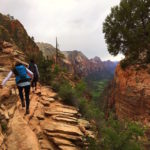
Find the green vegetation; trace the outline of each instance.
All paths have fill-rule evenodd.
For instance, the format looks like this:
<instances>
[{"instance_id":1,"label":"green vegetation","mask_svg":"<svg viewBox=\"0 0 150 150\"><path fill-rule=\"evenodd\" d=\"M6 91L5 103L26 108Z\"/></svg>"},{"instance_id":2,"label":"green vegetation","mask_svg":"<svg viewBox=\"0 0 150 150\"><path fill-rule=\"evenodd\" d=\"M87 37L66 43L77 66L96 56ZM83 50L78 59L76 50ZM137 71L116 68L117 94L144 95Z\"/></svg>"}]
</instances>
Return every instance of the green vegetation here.
<instances>
[{"instance_id":1,"label":"green vegetation","mask_svg":"<svg viewBox=\"0 0 150 150\"><path fill-rule=\"evenodd\" d=\"M97 128L92 128L96 131L98 131L97 141L88 137L87 140L90 144L89 146L89 150L141 150L141 146L143 145L139 142L138 137L143 136L144 132L143 128L138 124L129 122L121 122L117 120L115 115L112 112L112 115L106 120L104 113L101 108L100 103L100 97L104 89L108 83L108 82L109 81L105 80L104 81L100 81L97 83L95 82L91 83L93 84L89 83L88 84L83 81L81 81L74 87L73 87L68 83L70 82L64 82L64 83L60 85L59 92L60 97L63 99L64 103L76 106L80 111L83 116L90 121L92 119L95 123L95 127Z\"/></svg>"},{"instance_id":2,"label":"green vegetation","mask_svg":"<svg viewBox=\"0 0 150 150\"><path fill-rule=\"evenodd\" d=\"M2 123L1 121L1 128L3 133L5 133L7 130L7 122L3 121Z\"/></svg>"},{"instance_id":3,"label":"green vegetation","mask_svg":"<svg viewBox=\"0 0 150 150\"><path fill-rule=\"evenodd\" d=\"M144 135L144 131L142 127L139 124L127 122L119 122L118 120L114 120L116 119L110 117L106 123L105 122L105 127L102 128L102 132L101 146L103 150L141 150L142 146L142 144L138 139L138 137L140 137Z\"/></svg>"},{"instance_id":4,"label":"green vegetation","mask_svg":"<svg viewBox=\"0 0 150 150\"><path fill-rule=\"evenodd\" d=\"M4 27L0 25L0 38L1 42L3 40L10 42L11 42L10 34L9 33Z\"/></svg>"},{"instance_id":5,"label":"green vegetation","mask_svg":"<svg viewBox=\"0 0 150 150\"><path fill-rule=\"evenodd\" d=\"M111 12L107 17L104 23L103 27L103 31L105 35L106 42L108 46L108 49L109 53L115 56L119 54L120 53L125 54L126 58L122 63L122 67L124 68L129 65L133 63L136 63L139 58L140 58L140 54L144 51L145 51L147 56L148 57L144 58L144 62L149 63L150 61L149 56L150 58L150 49L149 45L150 41L150 17L149 19L150 11L150 1L148 0L121 0L120 5L116 6L111 9Z\"/></svg>"}]
</instances>

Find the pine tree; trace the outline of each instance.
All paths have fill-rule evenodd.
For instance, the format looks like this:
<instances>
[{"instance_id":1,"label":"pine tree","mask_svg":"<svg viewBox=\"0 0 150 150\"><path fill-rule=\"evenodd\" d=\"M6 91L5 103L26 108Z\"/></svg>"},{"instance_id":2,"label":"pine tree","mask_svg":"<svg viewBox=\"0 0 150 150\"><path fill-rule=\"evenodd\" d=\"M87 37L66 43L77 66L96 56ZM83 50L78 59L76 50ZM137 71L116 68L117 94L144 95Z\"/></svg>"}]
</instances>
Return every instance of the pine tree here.
<instances>
[{"instance_id":1,"label":"pine tree","mask_svg":"<svg viewBox=\"0 0 150 150\"><path fill-rule=\"evenodd\" d=\"M120 4L119 5L112 8L110 13L107 17L103 25L103 31L105 35L105 39L108 46L108 49L109 53L115 56L121 53L131 58L138 59L139 55L143 50L147 50L147 54L149 54L150 52L150 0L121 0Z\"/></svg>"}]
</instances>

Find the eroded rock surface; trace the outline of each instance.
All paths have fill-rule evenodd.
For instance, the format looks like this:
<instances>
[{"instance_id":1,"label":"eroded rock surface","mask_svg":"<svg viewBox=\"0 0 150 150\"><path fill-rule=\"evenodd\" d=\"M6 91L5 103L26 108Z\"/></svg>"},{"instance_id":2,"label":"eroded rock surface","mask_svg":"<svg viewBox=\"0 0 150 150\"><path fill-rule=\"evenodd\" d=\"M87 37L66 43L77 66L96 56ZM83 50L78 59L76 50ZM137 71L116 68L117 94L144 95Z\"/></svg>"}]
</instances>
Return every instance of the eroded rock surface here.
<instances>
[{"instance_id":1,"label":"eroded rock surface","mask_svg":"<svg viewBox=\"0 0 150 150\"><path fill-rule=\"evenodd\" d=\"M148 65L144 66L146 67L138 66L132 66L128 67L124 70L121 69L120 65L118 65L115 76L113 86L112 84L112 89L111 94L109 98L109 106L115 106L116 113L118 117L118 118L123 119L130 118L128 119L137 120L144 122L150 121L150 66Z\"/></svg>"}]
</instances>

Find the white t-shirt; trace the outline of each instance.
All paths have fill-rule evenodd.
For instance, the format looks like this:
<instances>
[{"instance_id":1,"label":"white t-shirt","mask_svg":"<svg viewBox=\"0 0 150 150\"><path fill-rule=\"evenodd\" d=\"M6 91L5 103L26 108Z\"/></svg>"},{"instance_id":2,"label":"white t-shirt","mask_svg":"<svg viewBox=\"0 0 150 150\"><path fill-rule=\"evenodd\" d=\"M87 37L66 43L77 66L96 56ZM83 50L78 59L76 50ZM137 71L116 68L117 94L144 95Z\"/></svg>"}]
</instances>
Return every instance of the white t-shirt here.
<instances>
[{"instance_id":1,"label":"white t-shirt","mask_svg":"<svg viewBox=\"0 0 150 150\"><path fill-rule=\"evenodd\" d=\"M13 74L13 73L14 72L10 71L5 79L3 80L1 85L4 86L9 79L10 79ZM29 81L25 81L27 82L23 82L16 85L22 87L30 85L30 82ZM28 74L30 74L33 78L33 73L28 69L26 68Z\"/></svg>"}]
</instances>

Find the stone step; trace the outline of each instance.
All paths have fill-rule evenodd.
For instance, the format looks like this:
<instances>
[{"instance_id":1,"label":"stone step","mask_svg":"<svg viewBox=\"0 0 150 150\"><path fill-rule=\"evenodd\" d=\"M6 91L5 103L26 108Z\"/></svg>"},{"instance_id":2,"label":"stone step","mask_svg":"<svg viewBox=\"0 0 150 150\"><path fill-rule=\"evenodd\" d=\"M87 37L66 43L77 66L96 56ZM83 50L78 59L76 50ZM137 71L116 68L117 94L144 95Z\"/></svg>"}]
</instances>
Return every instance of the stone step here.
<instances>
[{"instance_id":1,"label":"stone step","mask_svg":"<svg viewBox=\"0 0 150 150\"><path fill-rule=\"evenodd\" d=\"M40 140L39 142L40 144L40 148L44 150L46 149L49 150L56 150L56 148L53 144L48 141L49 140L43 139L45 140Z\"/></svg>"},{"instance_id":2,"label":"stone step","mask_svg":"<svg viewBox=\"0 0 150 150\"><path fill-rule=\"evenodd\" d=\"M65 139L78 142L82 142L82 136L76 135L71 135L63 133L59 133L55 132L57 133L51 132L45 132L45 134L49 137L56 137Z\"/></svg>"},{"instance_id":3,"label":"stone step","mask_svg":"<svg viewBox=\"0 0 150 150\"><path fill-rule=\"evenodd\" d=\"M51 138L53 142L57 145L58 145L58 147L61 145L66 146L70 146L75 147L75 145L71 142L68 140L60 138L54 137Z\"/></svg>"},{"instance_id":4,"label":"stone step","mask_svg":"<svg viewBox=\"0 0 150 150\"><path fill-rule=\"evenodd\" d=\"M43 129L44 130L48 132L61 133L72 135L76 135L83 136L83 134L77 126L75 126L63 123L57 122L53 122L46 120L45 120L41 122L41 126Z\"/></svg>"},{"instance_id":5,"label":"stone step","mask_svg":"<svg viewBox=\"0 0 150 150\"><path fill-rule=\"evenodd\" d=\"M68 113L64 112L54 111L46 111L44 112L46 116L59 115L61 115L73 117L75 114Z\"/></svg>"},{"instance_id":6,"label":"stone step","mask_svg":"<svg viewBox=\"0 0 150 150\"><path fill-rule=\"evenodd\" d=\"M75 121L75 119L71 119L66 117L67 118L58 116L52 116L52 118L53 120L65 122L73 124L77 124L78 122L77 118Z\"/></svg>"},{"instance_id":7,"label":"stone step","mask_svg":"<svg viewBox=\"0 0 150 150\"><path fill-rule=\"evenodd\" d=\"M68 146L62 145L58 147L61 149L59 150L80 150L77 148L72 146Z\"/></svg>"}]
</instances>

